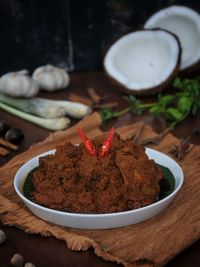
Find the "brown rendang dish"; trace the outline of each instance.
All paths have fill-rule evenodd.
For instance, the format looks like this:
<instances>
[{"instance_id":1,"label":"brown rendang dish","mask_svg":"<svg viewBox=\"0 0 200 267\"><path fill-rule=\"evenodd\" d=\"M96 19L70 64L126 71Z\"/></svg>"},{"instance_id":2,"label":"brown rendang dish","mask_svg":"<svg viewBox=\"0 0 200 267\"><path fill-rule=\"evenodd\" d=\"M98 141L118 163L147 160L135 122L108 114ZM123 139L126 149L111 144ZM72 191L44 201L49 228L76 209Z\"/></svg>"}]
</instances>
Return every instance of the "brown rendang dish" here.
<instances>
[{"instance_id":1,"label":"brown rendang dish","mask_svg":"<svg viewBox=\"0 0 200 267\"><path fill-rule=\"evenodd\" d=\"M104 157L100 158L89 153L82 142L78 147L68 142L61 146L57 147L55 155L47 155L39 159L39 167L33 172L32 179L34 190L31 194L31 200L43 206L54 209L64 211L78 213L107 213L125 211L142 207L153 203L158 200L160 189L159 183L163 177L163 173L153 160L149 160L142 146L134 144L132 140L122 140L118 134L114 133L112 141L112 145L108 154ZM94 146L98 151L103 143L97 139L92 141Z\"/></svg>"}]
</instances>

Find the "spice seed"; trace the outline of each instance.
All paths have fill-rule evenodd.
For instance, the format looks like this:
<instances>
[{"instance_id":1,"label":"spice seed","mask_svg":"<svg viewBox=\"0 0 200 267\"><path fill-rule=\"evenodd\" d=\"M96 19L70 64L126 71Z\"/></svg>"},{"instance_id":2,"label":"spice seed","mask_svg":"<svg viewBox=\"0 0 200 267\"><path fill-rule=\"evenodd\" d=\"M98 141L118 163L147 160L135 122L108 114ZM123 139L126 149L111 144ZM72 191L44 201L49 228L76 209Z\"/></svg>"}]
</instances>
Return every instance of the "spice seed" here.
<instances>
[{"instance_id":1,"label":"spice seed","mask_svg":"<svg viewBox=\"0 0 200 267\"><path fill-rule=\"evenodd\" d=\"M102 97L97 94L96 90L92 87L87 89L88 94L93 101L95 103L99 103L102 99Z\"/></svg>"},{"instance_id":2,"label":"spice seed","mask_svg":"<svg viewBox=\"0 0 200 267\"><path fill-rule=\"evenodd\" d=\"M24 267L36 267L33 263L29 262L25 263Z\"/></svg>"},{"instance_id":3,"label":"spice seed","mask_svg":"<svg viewBox=\"0 0 200 267\"><path fill-rule=\"evenodd\" d=\"M15 145L20 143L24 138L24 134L22 130L19 128L12 128L8 130L5 135L5 139L9 142L15 144Z\"/></svg>"},{"instance_id":4,"label":"spice seed","mask_svg":"<svg viewBox=\"0 0 200 267\"><path fill-rule=\"evenodd\" d=\"M11 152L9 150L4 148L0 146L0 155L5 156L9 154Z\"/></svg>"},{"instance_id":5,"label":"spice seed","mask_svg":"<svg viewBox=\"0 0 200 267\"><path fill-rule=\"evenodd\" d=\"M6 233L5 235L4 231L0 230L0 244L3 244L7 238Z\"/></svg>"},{"instance_id":6,"label":"spice seed","mask_svg":"<svg viewBox=\"0 0 200 267\"><path fill-rule=\"evenodd\" d=\"M23 267L24 263L24 259L23 256L17 253L16 254L15 253L11 259L11 265L17 267Z\"/></svg>"}]
</instances>

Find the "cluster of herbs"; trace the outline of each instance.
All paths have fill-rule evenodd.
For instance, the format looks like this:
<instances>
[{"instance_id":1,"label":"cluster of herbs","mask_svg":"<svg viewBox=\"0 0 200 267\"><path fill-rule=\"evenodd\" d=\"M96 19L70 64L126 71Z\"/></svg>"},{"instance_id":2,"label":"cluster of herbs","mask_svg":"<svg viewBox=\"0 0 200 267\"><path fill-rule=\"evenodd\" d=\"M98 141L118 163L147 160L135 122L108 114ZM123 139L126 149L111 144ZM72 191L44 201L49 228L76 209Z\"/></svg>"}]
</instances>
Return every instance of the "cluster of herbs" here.
<instances>
[{"instance_id":1,"label":"cluster of herbs","mask_svg":"<svg viewBox=\"0 0 200 267\"><path fill-rule=\"evenodd\" d=\"M200 108L200 78L192 79L184 79L176 78L173 83L173 86L179 90L174 94L158 95L157 101L152 103L144 103L139 100L133 95L127 96L124 97L128 104L128 107L120 111L115 110L111 108L105 108L100 110L101 117L104 122L111 119L121 116L129 112L133 114L142 114L143 111L148 110L152 115L157 116L163 116L169 124L169 127L174 128L178 123L182 121L187 117L191 115L196 115Z\"/></svg>"}]
</instances>

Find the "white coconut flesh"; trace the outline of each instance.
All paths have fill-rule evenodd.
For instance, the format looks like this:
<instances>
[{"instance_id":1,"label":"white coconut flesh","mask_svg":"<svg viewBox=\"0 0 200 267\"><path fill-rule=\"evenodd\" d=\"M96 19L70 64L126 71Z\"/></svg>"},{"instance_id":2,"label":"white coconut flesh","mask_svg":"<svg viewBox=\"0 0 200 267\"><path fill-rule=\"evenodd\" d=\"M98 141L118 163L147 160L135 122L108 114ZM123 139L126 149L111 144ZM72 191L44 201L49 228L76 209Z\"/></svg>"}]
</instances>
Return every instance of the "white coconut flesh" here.
<instances>
[{"instance_id":1,"label":"white coconut flesh","mask_svg":"<svg viewBox=\"0 0 200 267\"><path fill-rule=\"evenodd\" d=\"M147 21L144 26L145 29L150 29L159 27L172 32L177 35L180 41L182 49L181 64L180 69L183 70L190 67L196 63L200 60L200 15L192 9L186 7L180 6L172 6L161 10L150 17Z\"/></svg>"},{"instance_id":2,"label":"white coconut flesh","mask_svg":"<svg viewBox=\"0 0 200 267\"><path fill-rule=\"evenodd\" d=\"M111 46L106 55L104 61L104 66L107 73L115 80L124 86L128 89L136 91L147 90L147 89L157 87L166 81L174 71L177 66L180 50L179 44L176 38L171 34L162 30L141 30L128 34L124 36Z\"/></svg>"}]
</instances>

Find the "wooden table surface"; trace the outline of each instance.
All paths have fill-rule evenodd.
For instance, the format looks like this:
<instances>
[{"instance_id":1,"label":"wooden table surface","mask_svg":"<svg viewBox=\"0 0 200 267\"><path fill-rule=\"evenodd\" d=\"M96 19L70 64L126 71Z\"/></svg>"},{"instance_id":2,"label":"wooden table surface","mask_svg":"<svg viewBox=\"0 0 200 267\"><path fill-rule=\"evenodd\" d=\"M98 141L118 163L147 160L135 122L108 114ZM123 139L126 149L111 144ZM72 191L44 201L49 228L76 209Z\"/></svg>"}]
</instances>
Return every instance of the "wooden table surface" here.
<instances>
[{"instance_id":1,"label":"wooden table surface","mask_svg":"<svg viewBox=\"0 0 200 267\"><path fill-rule=\"evenodd\" d=\"M95 255L92 249L85 252L78 252L70 251L65 243L54 238L43 238L38 235L29 235L14 227L5 226L0 223L0 229L4 230L8 238L5 244L1 245L0 250L0 267L11 267L10 260L14 253L19 253L24 256L25 260L32 262L37 266L48 267L63 267L67 266L80 267L93 266L98 267L121 266L115 263L105 261ZM94 87L99 95L103 96L105 102L118 101L119 109L125 107L126 103L121 92L118 91L115 85L111 83L104 73L100 71L93 71L91 72L83 72L71 74L71 84L67 89L52 93L41 92L39 96L55 99L66 99L70 92L76 93L83 96L87 96L87 88ZM27 122L5 112L0 109L0 120L9 123L13 127L19 127L25 132L25 139L20 145L18 152L13 152L7 157L0 158L0 165L5 164L9 159L22 152L32 145L45 139L50 133L50 132ZM111 126L118 127L140 121L143 121L147 124L151 125L156 132L162 132L167 126L165 122L162 118L154 118L146 112L141 115L135 115L127 114L117 119L111 120L102 126L102 130L108 130ZM200 267L200 240L199 240L169 262L166 267ZM181 138L190 137L191 143L200 144L200 135L194 133L194 128L200 127L200 113L198 116L190 118L179 124L172 132L176 137ZM155 97L151 97L139 98L145 101L155 100ZM73 120L72 126L78 121Z\"/></svg>"}]
</instances>

